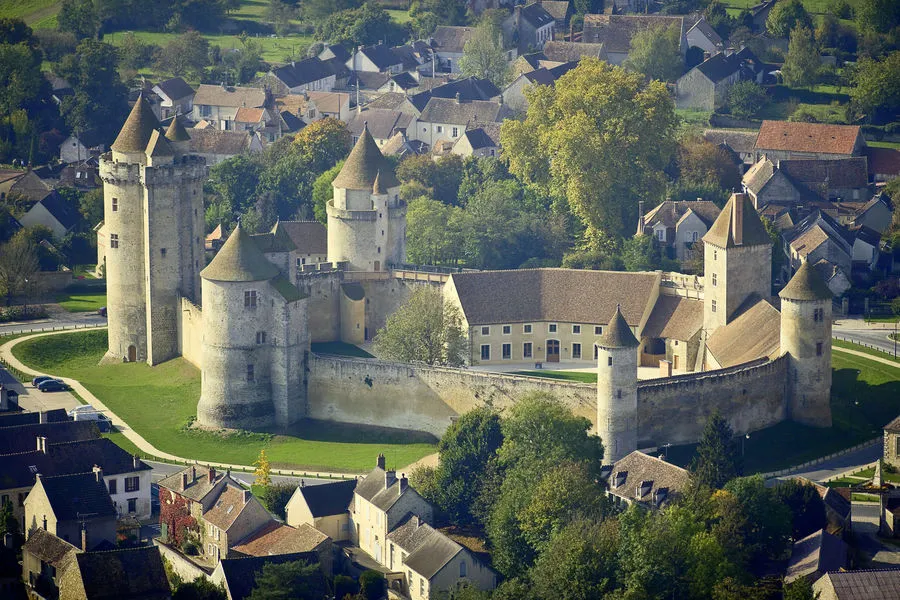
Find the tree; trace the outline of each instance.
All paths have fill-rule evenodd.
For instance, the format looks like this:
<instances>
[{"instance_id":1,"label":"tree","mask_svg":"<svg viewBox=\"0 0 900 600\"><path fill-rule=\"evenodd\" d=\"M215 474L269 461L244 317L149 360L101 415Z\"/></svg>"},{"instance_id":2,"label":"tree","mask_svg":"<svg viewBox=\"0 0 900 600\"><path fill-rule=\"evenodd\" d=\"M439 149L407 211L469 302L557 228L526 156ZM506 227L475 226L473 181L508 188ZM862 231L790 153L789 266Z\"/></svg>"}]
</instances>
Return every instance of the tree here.
<instances>
[{"instance_id":1,"label":"tree","mask_svg":"<svg viewBox=\"0 0 900 600\"><path fill-rule=\"evenodd\" d=\"M184 582L177 585L172 595L172 600L227 600L228 596L223 583L216 584L207 578L201 576L190 582Z\"/></svg>"},{"instance_id":2,"label":"tree","mask_svg":"<svg viewBox=\"0 0 900 600\"><path fill-rule=\"evenodd\" d=\"M257 459L254 463L256 467L254 472L255 480L255 485L260 486L271 486L270 471L270 464L265 449L261 449Z\"/></svg>"},{"instance_id":3,"label":"tree","mask_svg":"<svg viewBox=\"0 0 900 600\"><path fill-rule=\"evenodd\" d=\"M271 483L264 488L262 498L268 510L277 516L282 519L286 519L286 506L291 497L296 489L296 485L284 482L282 483Z\"/></svg>"},{"instance_id":4,"label":"tree","mask_svg":"<svg viewBox=\"0 0 900 600\"><path fill-rule=\"evenodd\" d=\"M785 84L794 87L805 87L813 85L817 81L821 66L820 59L811 28L799 26L791 31L789 49L781 70Z\"/></svg>"},{"instance_id":5,"label":"tree","mask_svg":"<svg viewBox=\"0 0 900 600\"><path fill-rule=\"evenodd\" d=\"M301 560L277 564L271 563L264 564L262 570L257 574L255 586L248 597L249 600L320 600L327 597L328 585L319 563L310 563Z\"/></svg>"},{"instance_id":6,"label":"tree","mask_svg":"<svg viewBox=\"0 0 900 600\"><path fill-rule=\"evenodd\" d=\"M18 109L36 101L46 83L40 71L41 55L31 29L20 20L2 18L0 22L0 116L10 117ZM8 133L3 137L8 140Z\"/></svg>"},{"instance_id":7,"label":"tree","mask_svg":"<svg viewBox=\"0 0 900 600\"><path fill-rule=\"evenodd\" d=\"M59 31L72 33L79 39L96 37L100 27L100 21L93 4L92 0L63 0L57 19Z\"/></svg>"},{"instance_id":8,"label":"tree","mask_svg":"<svg viewBox=\"0 0 900 600\"><path fill-rule=\"evenodd\" d=\"M529 104L525 120L505 120L501 129L501 140L511 173L547 197L563 199L585 227L584 239L591 240L595 248L622 235L636 219L638 199L661 198L665 188L664 168L669 162L675 147L674 137L677 120L672 102L664 84L655 81L647 83L642 77L596 59L583 59L576 68L562 76L554 86L536 86L526 92Z\"/></svg>"},{"instance_id":9,"label":"tree","mask_svg":"<svg viewBox=\"0 0 900 600\"><path fill-rule=\"evenodd\" d=\"M751 564L759 566L763 561L781 559L790 545L792 515L789 507L779 501L773 489L766 487L764 479L759 475L749 477L738 477L725 484L724 491L734 496L738 503L740 512L745 520L745 527L742 533L742 544L749 557Z\"/></svg>"},{"instance_id":10,"label":"tree","mask_svg":"<svg viewBox=\"0 0 900 600\"><path fill-rule=\"evenodd\" d=\"M402 41L404 34L404 30L394 22L386 11L375 3L367 3L359 8L346 10L332 14L316 27L316 37L331 43L339 43L351 46L364 46L376 44L382 42L389 44Z\"/></svg>"},{"instance_id":11,"label":"tree","mask_svg":"<svg viewBox=\"0 0 900 600\"><path fill-rule=\"evenodd\" d=\"M776 227L773 222L766 218L762 218L761 220L773 244L771 268L771 275L773 282L779 279L787 262L787 257L782 249L783 247L781 232Z\"/></svg>"},{"instance_id":12,"label":"tree","mask_svg":"<svg viewBox=\"0 0 900 600\"><path fill-rule=\"evenodd\" d=\"M784 2L779 2L772 8L766 21L766 28L769 33L778 38L787 38L792 31L798 27L804 27L811 30L813 27L813 22L811 17L800 0L788 0Z\"/></svg>"},{"instance_id":13,"label":"tree","mask_svg":"<svg viewBox=\"0 0 900 600\"><path fill-rule=\"evenodd\" d=\"M892 0L861 0L855 4L856 21L860 28L868 31L880 33L888 33L895 29L900 23L900 5L896 2Z\"/></svg>"},{"instance_id":14,"label":"tree","mask_svg":"<svg viewBox=\"0 0 900 600\"><path fill-rule=\"evenodd\" d=\"M627 59L623 64L626 68L642 74L649 79L664 81L673 81L681 75L684 65L680 44L681 38L681 30L679 26L673 25L668 27L652 27L639 31L632 37Z\"/></svg>"},{"instance_id":15,"label":"tree","mask_svg":"<svg viewBox=\"0 0 900 600\"><path fill-rule=\"evenodd\" d=\"M454 524L464 525L473 523L476 519L473 512L473 506L480 494L484 481L482 477L503 441L499 417L497 413L488 408L478 408L464 414L450 426L442 437L438 447L440 460L434 472L434 482L438 505Z\"/></svg>"},{"instance_id":16,"label":"tree","mask_svg":"<svg viewBox=\"0 0 900 600\"><path fill-rule=\"evenodd\" d=\"M333 199L333 182L343 166L344 161L340 161L333 167L325 171L314 180L312 191L313 209L314 215L316 220L323 224L327 224L327 214L326 209L327 203Z\"/></svg>"},{"instance_id":17,"label":"tree","mask_svg":"<svg viewBox=\"0 0 900 600\"><path fill-rule=\"evenodd\" d=\"M474 34L465 44L462 57L459 62L459 68L462 75L488 79L501 90L509 80L510 69L502 43L502 33L489 22L486 21L478 25Z\"/></svg>"},{"instance_id":18,"label":"tree","mask_svg":"<svg viewBox=\"0 0 900 600\"><path fill-rule=\"evenodd\" d=\"M459 230L452 226L459 221L460 208L447 205L426 196L420 196L408 202L407 217L407 256L409 261L415 264L435 265L454 264L460 257L463 240Z\"/></svg>"},{"instance_id":19,"label":"tree","mask_svg":"<svg viewBox=\"0 0 900 600\"><path fill-rule=\"evenodd\" d=\"M725 5L718 0L713 0L707 7L704 14L708 23L720 36L723 40L728 39L737 25L736 20L727 13Z\"/></svg>"},{"instance_id":20,"label":"tree","mask_svg":"<svg viewBox=\"0 0 900 600\"><path fill-rule=\"evenodd\" d=\"M6 306L10 305L13 297L26 291L27 280L32 280L40 268L39 258L29 237L27 230L21 230L0 248L0 293L6 296Z\"/></svg>"},{"instance_id":21,"label":"tree","mask_svg":"<svg viewBox=\"0 0 900 600\"><path fill-rule=\"evenodd\" d=\"M729 109L733 115L739 118L747 119L756 116L768 102L768 97L764 89L754 81L748 80L744 80L736 83L729 88L727 94L727 101Z\"/></svg>"},{"instance_id":22,"label":"tree","mask_svg":"<svg viewBox=\"0 0 900 600\"><path fill-rule=\"evenodd\" d=\"M814 592L811 580L805 577L800 577L789 583L784 583L784 589L783 600L817 600L821 597L821 592Z\"/></svg>"},{"instance_id":23,"label":"tree","mask_svg":"<svg viewBox=\"0 0 900 600\"><path fill-rule=\"evenodd\" d=\"M414 291L406 302L388 318L385 327L379 330L373 342L377 353L391 359L406 362L422 362L429 365L460 366L465 362L466 340L461 327L461 317L458 307L445 303L439 290L429 287L419 287Z\"/></svg>"},{"instance_id":24,"label":"tree","mask_svg":"<svg viewBox=\"0 0 900 600\"><path fill-rule=\"evenodd\" d=\"M384 576L378 571L369 570L362 573L359 580L361 594L365 600L380 600L384 596L386 584Z\"/></svg>"},{"instance_id":25,"label":"tree","mask_svg":"<svg viewBox=\"0 0 900 600\"><path fill-rule=\"evenodd\" d=\"M618 586L618 562L619 534L617 521L608 520L599 523L595 521L572 521L552 538L545 552L539 557L530 573L534 586L535 595L540 598L556 598L560 600L592 600L604 597Z\"/></svg>"},{"instance_id":26,"label":"tree","mask_svg":"<svg viewBox=\"0 0 900 600\"><path fill-rule=\"evenodd\" d=\"M629 271L649 271L658 269L662 258L660 245L656 237L648 235L641 235L623 240L622 257L625 269Z\"/></svg>"},{"instance_id":27,"label":"tree","mask_svg":"<svg viewBox=\"0 0 900 600\"><path fill-rule=\"evenodd\" d=\"M880 61L867 58L861 59L853 75L853 86L850 91L851 100L856 111L866 115L871 119L878 121L887 120L900 111L900 50L893 52Z\"/></svg>"},{"instance_id":28,"label":"tree","mask_svg":"<svg viewBox=\"0 0 900 600\"><path fill-rule=\"evenodd\" d=\"M309 169L317 173L321 173L331 168L340 160L346 157L351 148L352 138L346 124L336 119L330 117L313 122L302 129L294 138L293 147L301 159L305 161Z\"/></svg>"},{"instance_id":29,"label":"tree","mask_svg":"<svg viewBox=\"0 0 900 600\"><path fill-rule=\"evenodd\" d=\"M708 420L705 426L693 460L689 468L692 478L695 483L712 488L720 488L733 478L738 477L741 473L741 461L733 440L733 431L730 425L718 412L714 412Z\"/></svg>"},{"instance_id":30,"label":"tree","mask_svg":"<svg viewBox=\"0 0 900 600\"><path fill-rule=\"evenodd\" d=\"M680 184L690 186L702 186L706 185L725 190L732 190L740 187L741 181L741 175L731 154L721 147L708 141L701 136L685 136L679 144L677 159Z\"/></svg>"},{"instance_id":31,"label":"tree","mask_svg":"<svg viewBox=\"0 0 900 600\"><path fill-rule=\"evenodd\" d=\"M3 539L6 534L18 535L19 533L18 520L14 514L12 502L7 499L4 501L0 507L0 539Z\"/></svg>"},{"instance_id":32,"label":"tree","mask_svg":"<svg viewBox=\"0 0 900 600\"><path fill-rule=\"evenodd\" d=\"M239 214L255 202L256 193L263 167L259 161L248 155L242 154L225 160L210 169L210 182L212 189L225 203L229 211Z\"/></svg>"},{"instance_id":33,"label":"tree","mask_svg":"<svg viewBox=\"0 0 900 600\"><path fill-rule=\"evenodd\" d=\"M184 33L170 41L162 50L157 61L157 68L175 76L184 76L194 79L202 79L209 62L209 42L197 31L192 30Z\"/></svg>"},{"instance_id":34,"label":"tree","mask_svg":"<svg viewBox=\"0 0 900 600\"><path fill-rule=\"evenodd\" d=\"M151 64L155 52L159 51L159 47L142 42L133 32L127 32L119 45L120 59L120 64L123 68L134 72Z\"/></svg>"},{"instance_id":35,"label":"tree","mask_svg":"<svg viewBox=\"0 0 900 600\"><path fill-rule=\"evenodd\" d=\"M823 529L827 524L826 511L824 503L815 486L810 483L806 483L792 479L782 482L774 488L774 494L776 501L788 507L792 514L792 536L793 540L799 540L815 532Z\"/></svg>"}]
</instances>

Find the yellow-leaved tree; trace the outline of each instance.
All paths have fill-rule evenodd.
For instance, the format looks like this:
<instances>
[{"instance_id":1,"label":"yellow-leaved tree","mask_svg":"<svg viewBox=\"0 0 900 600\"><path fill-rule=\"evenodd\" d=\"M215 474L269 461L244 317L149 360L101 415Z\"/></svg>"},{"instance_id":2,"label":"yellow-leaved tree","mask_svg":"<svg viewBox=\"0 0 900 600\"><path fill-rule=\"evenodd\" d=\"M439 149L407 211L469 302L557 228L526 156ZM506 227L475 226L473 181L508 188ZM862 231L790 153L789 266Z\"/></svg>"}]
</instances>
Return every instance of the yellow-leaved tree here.
<instances>
[{"instance_id":1,"label":"yellow-leaved tree","mask_svg":"<svg viewBox=\"0 0 900 600\"><path fill-rule=\"evenodd\" d=\"M271 484L270 473L270 464L265 449L262 449L257 459L254 463L256 470L254 471L255 479L255 485L267 487Z\"/></svg>"}]
</instances>

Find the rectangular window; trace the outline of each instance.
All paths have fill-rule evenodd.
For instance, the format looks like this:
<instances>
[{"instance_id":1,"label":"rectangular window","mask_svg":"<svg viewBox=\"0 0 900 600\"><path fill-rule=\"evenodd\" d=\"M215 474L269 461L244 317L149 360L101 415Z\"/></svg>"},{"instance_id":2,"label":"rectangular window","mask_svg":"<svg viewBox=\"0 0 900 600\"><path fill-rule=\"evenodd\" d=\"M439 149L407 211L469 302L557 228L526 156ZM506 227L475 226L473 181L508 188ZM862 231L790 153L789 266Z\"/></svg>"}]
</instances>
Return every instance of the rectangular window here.
<instances>
[{"instance_id":1,"label":"rectangular window","mask_svg":"<svg viewBox=\"0 0 900 600\"><path fill-rule=\"evenodd\" d=\"M256 343L259 344L265 344L266 342L266 332L262 331L256 333Z\"/></svg>"},{"instance_id":2,"label":"rectangular window","mask_svg":"<svg viewBox=\"0 0 900 600\"><path fill-rule=\"evenodd\" d=\"M490 334L490 327L488 326L482 326L481 329L481 335L484 336L489 336Z\"/></svg>"},{"instance_id":3,"label":"rectangular window","mask_svg":"<svg viewBox=\"0 0 900 600\"><path fill-rule=\"evenodd\" d=\"M490 345L486 344L482 345L481 346L481 360L486 361L490 360Z\"/></svg>"},{"instance_id":4,"label":"rectangular window","mask_svg":"<svg viewBox=\"0 0 900 600\"><path fill-rule=\"evenodd\" d=\"M712 300L711 303L711 312L715 313L717 310L717 304L716 300Z\"/></svg>"},{"instance_id":5,"label":"rectangular window","mask_svg":"<svg viewBox=\"0 0 900 600\"><path fill-rule=\"evenodd\" d=\"M712 282L712 286L717 286L717 274L713 272L711 280Z\"/></svg>"},{"instance_id":6,"label":"rectangular window","mask_svg":"<svg viewBox=\"0 0 900 600\"><path fill-rule=\"evenodd\" d=\"M510 360L511 358L511 344L507 343L503 344L502 345L502 359L505 360Z\"/></svg>"},{"instance_id":7,"label":"rectangular window","mask_svg":"<svg viewBox=\"0 0 900 600\"><path fill-rule=\"evenodd\" d=\"M165 257L167 253L167 252L166 248L161 248L160 251L162 257Z\"/></svg>"},{"instance_id":8,"label":"rectangular window","mask_svg":"<svg viewBox=\"0 0 900 600\"><path fill-rule=\"evenodd\" d=\"M108 482L108 488L109 494L116 494L117 492L117 480L115 479L110 479Z\"/></svg>"},{"instance_id":9,"label":"rectangular window","mask_svg":"<svg viewBox=\"0 0 900 600\"><path fill-rule=\"evenodd\" d=\"M133 477L125 477L125 493L139 491L140 483L140 479L137 475Z\"/></svg>"},{"instance_id":10,"label":"rectangular window","mask_svg":"<svg viewBox=\"0 0 900 600\"><path fill-rule=\"evenodd\" d=\"M575 335L581 334L581 325L572 325L572 334Z\"/></svg>"},{"instance_id":11,"label":"rectangular window","mask_svg":"<svg viewBox=\"0 0 900 600\"><path fill-rule=\"evenodd\" d=\"M458 134L458 129L457 127L453 127L452 130L452 137L458 137L459 133Z\"/></svg>"},{"instance_id":12,"label":"rectangular window","mask_svg":"<svg viewBox=\"0 0 900 600\"><path fill-rule=\"evenodd\" d=\"M608 359L608 366L612 366L613 365L613 361L612 356L609 356Z\"/></svg>"},{"instance_id":13,"label":"rectangular window","mask_svg":"<svg viewBox=\"0 0 900 600\"><path fill-rule=\"evenodd\" d=\"M460 578L464 578L467 577L467 563L464 561L462 561L459 566L459 574Z\"/></svg>"},{"instance_id":14,"label":"rectangular window","mask_svg":"<svg viewBox=\"0 0 900 600\"><path fill-rule=\"evenodd\" d=\"M119 238L118 234L110 234L110 248L117 249L119 246Z\"/></svg>"},{"instance_id":15,"label":"rectangular window","mask_svg":"<svg viewBox=\"0 0 900 600\"><path fill-rule=\"evenodd\" d=\"M244 291L244 305L245 309L255 309L257 306L257 292L254 290Z\"/></svg>"},{"instance_id":16,"label":"rectangular window","mask_svg":"<svg viewBox=\"0 0 900 600\"><path fill-rule=\"evenodd\" d=\"M594 330L595 335L602 335L602 326L596 326L595 325Z\"/></svg>"},{"instance_id":17,"label":"rectangular window","mask_svg":"<svg viewBox=\"0 0 900 600\"><path fill-rule=\"evenodd\" d=\"M533 347L531 342L527 342L523 344L523 358L533 358Z\"/></svg>"},{"instance_id":18,"label":"rectangular window","mask_svg":"<svg viewBox=\"0 0 900 600\"><path fill-rule=\"evenodd\" d=\"M661 229L656 231L658 241L665 241L665 231Z\"/></svg>"},{"instance_id":19,"label":"rectangular window","mask_svg":"<svg viewBox=\"0 0 900 600\"><path fill-rule=\"evenodd\" d=\"M814 309L814 322L822 322L824 319L824 309L818 308L820 309Z\"/></svg>"},{"instance_id":20,"label":"rectangular window","mask_svg":"<svg viewBox=\"0 0 900 600\"><path fill-rule=\"evenodd\" d=\"M816 355L818 356L822 356L823 352L823 343L821 342L817 342L816 345Z\"/></svg>"},{"instance_id":21,"label":"rectangular window","mask_svg":"<svg viewBox=\"0 0 900 600\"><path fill-rule=\"evenodd\" d=\"M531 334L533 329L533 328L532 324L527 324L523 325L523 333L526 334Z\"/></svg>"},{"instance_id":22,"label":"rectangular window","mask_svg":"<svg viewBox=\"0 0 900 600\"><path fill-rule=\"evenodd\" d=\"M436 129L437 133L442 133L443 131L443 127L439 125L435 127L437 128Z\"/></svg>"},{"instance_id":23,"label":"rectangular window","mask_svg":"<svg viewBox=\"0 0 900 600\"><path fill-rule=\"evenodd\" d=\"M136 505L137 499L135 498L131 498L127 500L128 508L128 513L132 514L137 512Z\"/></svg>"},{"instance_id":24,"label":"rectangular window","mask_svg":"<svg viewBox=\"0 0 900 600\"><path fill-rule=\"evenodd\" d=\"M502 328L502 333L505 335L510 335L511 333L511 326L509 325L503 325Z\"/></svg>"},{"instance_id":25,"label":"rectangular window","mask_svg":"<svg viewBox=\"0 0 900 600\"><path fill-rule=\"evenodd\" d=\"M248 364L247 366L246 377L246 381L248 382L252 382L255 380L254 365L252 364Z\"/></svg>"},{"instance_id":26,"label":"rectangular window","mask_svg":"<svg viewBox=\"0 0 900 600\"><path fill-rule=\"evenodd\" d=\"M557 331L557 324L553 323L552 323L548 325L548 331L551 333L556 333Z\"/></svg>"},{"instance_id":27,"label":"rectangular window","mask_svg":"<svg viewBox=\"0 0 900 600\"><path fill-rule=\"evenodd\" d=\"M112 212L117 212L118 208L118 199L116 198L112 198L111 203L111 208Z\"/></svg>"},{"instance_id":28,"label":"rectangular window","mask_svg":"<svg viewBox=\"0 0 900 600\"><path fill-rule=\"evenodd\" d=\"M582 354L581 351L581 344L579 343L573 343L572 348L572 358L575 359L581 359Z\"/></svg>"},{"instance_id":29,"label":"rectangular window","mask_svg":"<svg viewBox=\"0 0 900 600\"><path fill-rule=\"evenodd\" d=\"M900 436L896 436L898 437L895 437L895 456L900 457Z\"/></svg>"}]
</instances>

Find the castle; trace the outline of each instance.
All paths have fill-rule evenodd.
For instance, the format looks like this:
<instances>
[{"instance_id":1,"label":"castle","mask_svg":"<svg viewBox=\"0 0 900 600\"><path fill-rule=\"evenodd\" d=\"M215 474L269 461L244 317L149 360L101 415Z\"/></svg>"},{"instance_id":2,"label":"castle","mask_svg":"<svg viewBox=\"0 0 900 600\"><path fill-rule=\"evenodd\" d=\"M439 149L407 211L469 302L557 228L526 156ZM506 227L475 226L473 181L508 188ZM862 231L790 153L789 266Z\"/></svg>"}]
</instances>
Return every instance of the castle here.
<instances>
[{"instance_id":1,"label":"castle","mask_svg":"<svg viewBox=\"0 0 900 600\"><path fill-rule=\"evenodd\" d=\"M249 234L239 224L207 266L204 255L202 186L209 173L203 159L188 153L187 134L176 118L164 132L145 101L139 99L99 169L104 188L109 328L108 361L144 361L153 365L181 355L202 372L197 418L203 426L252 429L283 429L304 417L421 430L440 435L458 415L478 405L507 406L527 391L550 390L577 413L590 419L607 447L606 460L613 462L640 446L696 441L708 415L717 408L740 433L791 419L820 428L830 426L830 386L831 294L813 269L804 264L775 301L769 297L772 243L747 197L734 194L705 236L705 276L655 272L631 273L546 269L440 274L405 270L405 207L393 169L365 129L333 182L334 196L327 206L328 228L324 260L307 263L284 222L261 234ZM310 343L337 341L358 344L369 340L418 285L441 286L446 302L459 306L469 343L469 363L583 361L597 366L598 385L577 384L468 369L448 369L314 354Z\"/></svg>"}]
</instances>

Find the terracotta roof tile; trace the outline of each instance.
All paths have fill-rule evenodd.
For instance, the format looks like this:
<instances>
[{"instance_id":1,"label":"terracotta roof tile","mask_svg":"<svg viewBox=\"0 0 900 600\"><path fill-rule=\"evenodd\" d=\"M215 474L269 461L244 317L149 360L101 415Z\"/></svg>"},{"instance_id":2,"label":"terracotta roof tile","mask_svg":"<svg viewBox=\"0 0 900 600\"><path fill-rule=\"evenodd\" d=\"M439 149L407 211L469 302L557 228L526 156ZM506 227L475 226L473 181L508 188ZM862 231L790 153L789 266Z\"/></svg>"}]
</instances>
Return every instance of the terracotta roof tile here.
<instances>
[{"instance_id":1,"label":"terracotta roof tile","mask_svg":"<svg viewBox=\"0 0 900 600\"><path fill-rule=\"evenodd\" d=\"M786 151L851 155L860 132L859 126L850 126L826 124L764 120L762 124L756 143L757 150Z\"/></svg>"},{"instance_id":2,"label":"terracotta roof tile","mask_svg":"<svg viewBox=\"0 0 900 600\"><path fill-rule=\"evenodd\" d=\"M232 549L251 556L263 556L315 551L324 542L330 538L305 522L296 528L273 520L268 524L240 541Z\"/></svg>"}]
</instances>

